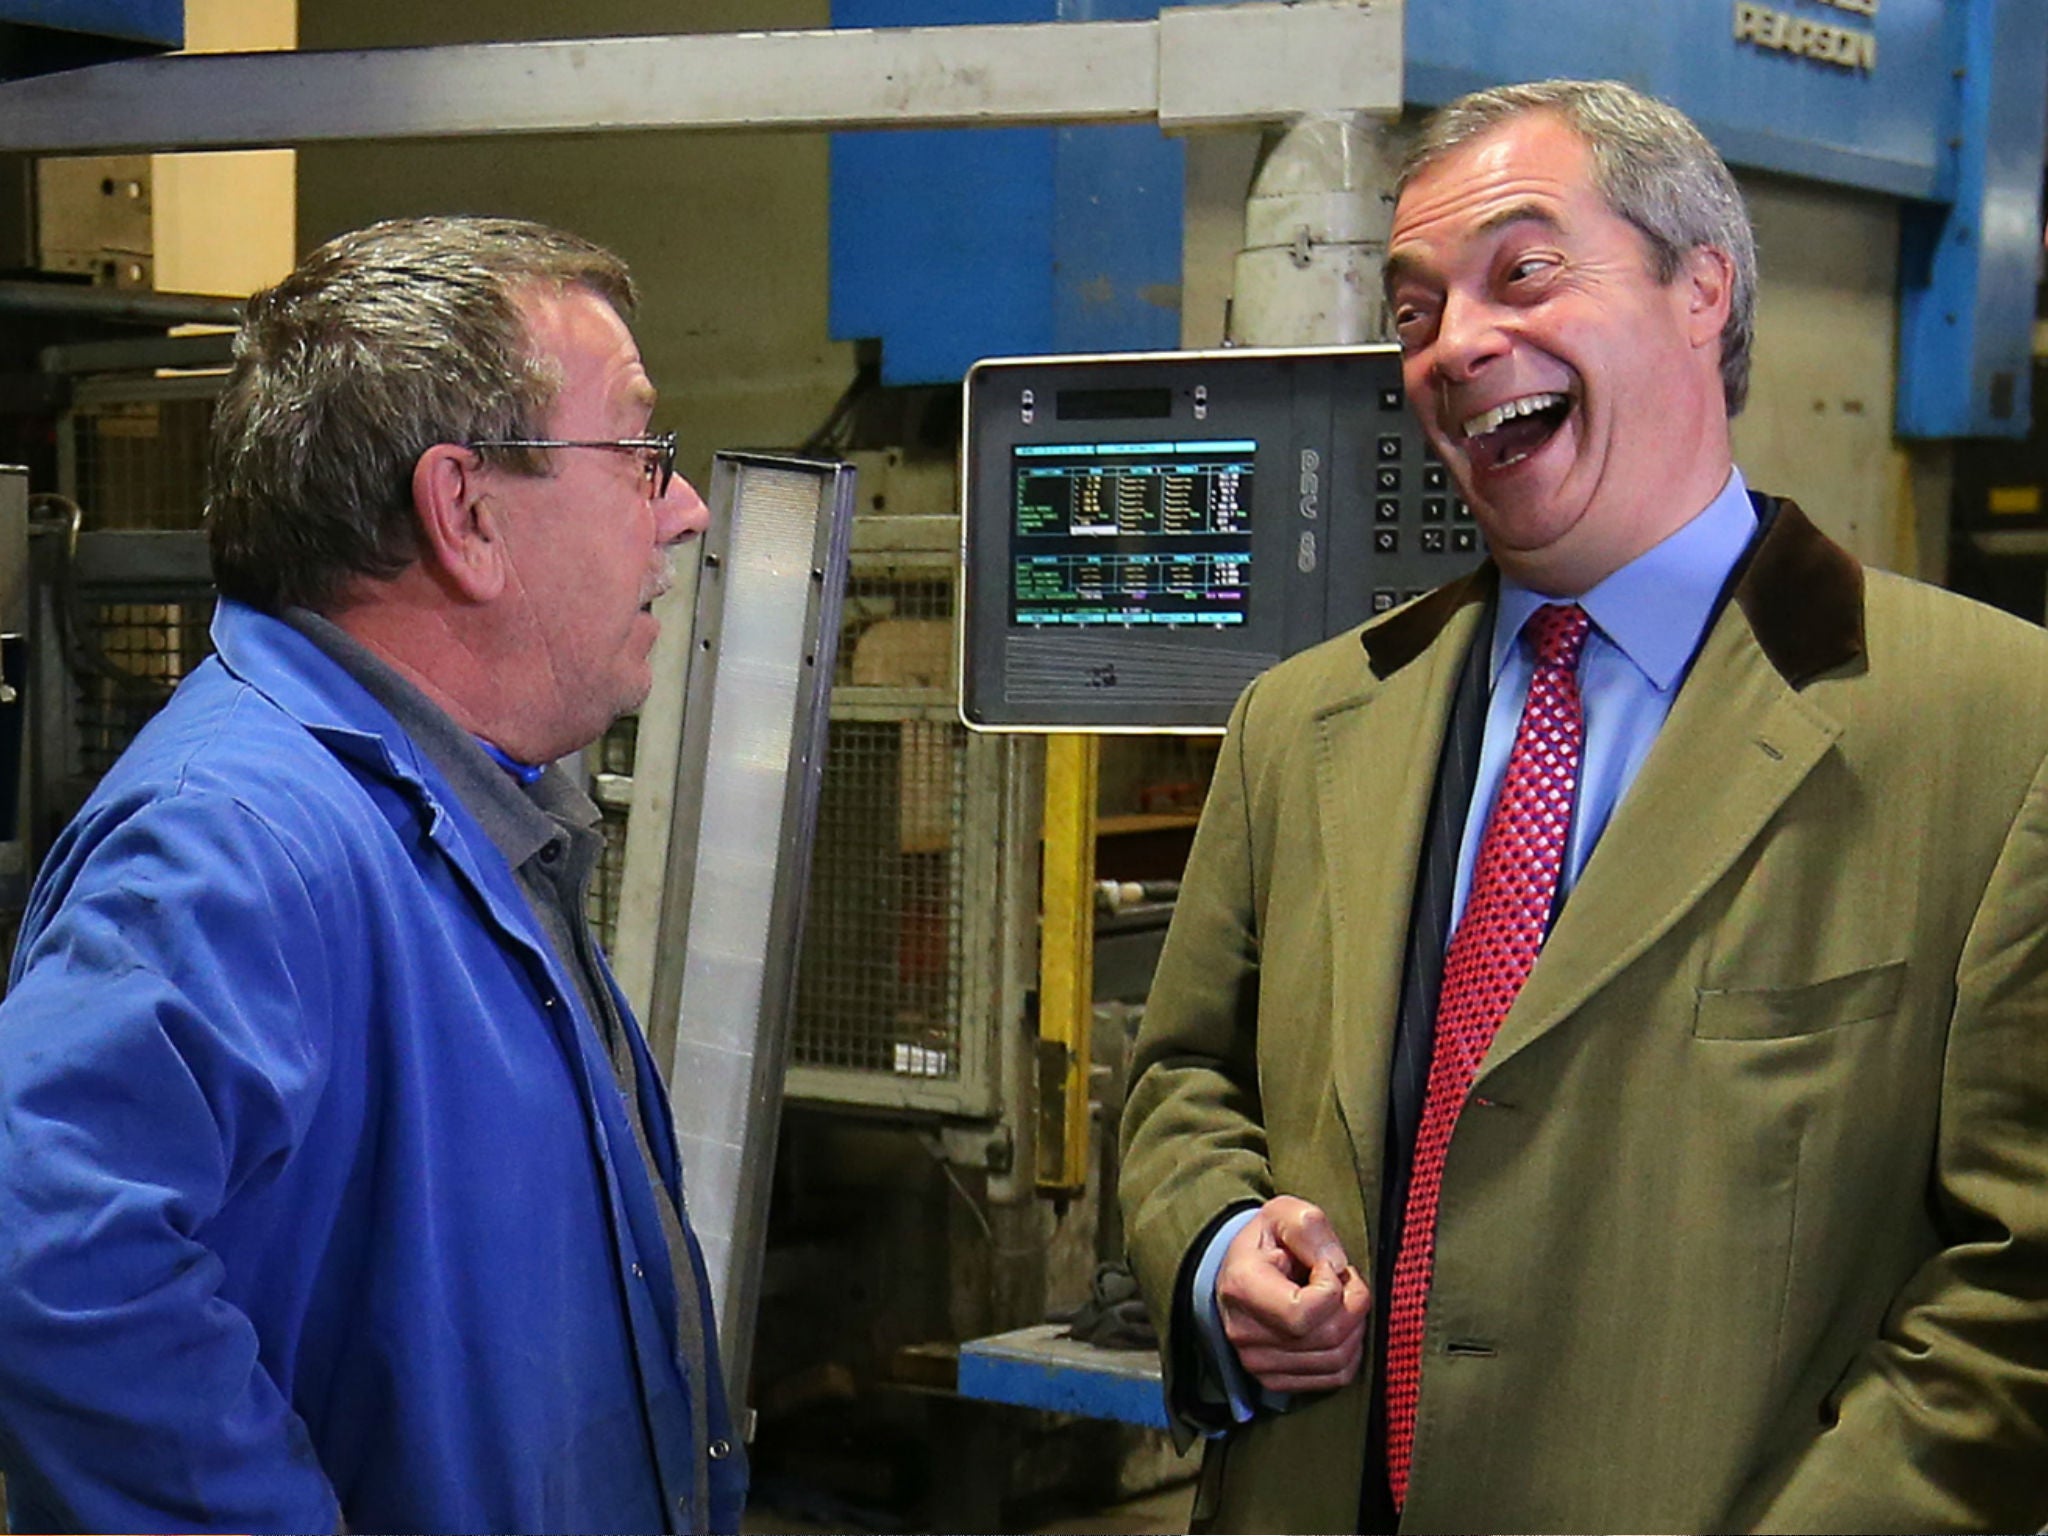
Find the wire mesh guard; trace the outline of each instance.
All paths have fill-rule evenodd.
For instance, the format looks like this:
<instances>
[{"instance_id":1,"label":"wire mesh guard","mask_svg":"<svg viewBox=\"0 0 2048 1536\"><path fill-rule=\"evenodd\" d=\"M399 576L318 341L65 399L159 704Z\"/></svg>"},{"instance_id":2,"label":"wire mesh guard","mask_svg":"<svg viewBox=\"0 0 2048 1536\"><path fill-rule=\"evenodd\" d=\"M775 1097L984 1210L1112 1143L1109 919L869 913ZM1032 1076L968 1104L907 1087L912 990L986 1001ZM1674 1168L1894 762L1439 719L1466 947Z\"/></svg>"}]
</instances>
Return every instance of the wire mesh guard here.
<instances>
[{"instance_id":1,"label":"wire mesh guard","mask_svg":"<svg viewBox=\"0 0 2048 1536\"><path fill-rule=\"evenodd\" d=\"M154 591L145 602L117 589L75 591L64 622L70 633L71 716L69 782L85 787L105 773L182 679L212 651L209 632L215 602L209 587L197 584L189 593ZM83 510L83 530L117 532L195 530L202 526L212 385L193 384L204 393L126 398L108 389L93 391L73 409L69 437L73 469L72 496Z\"/></svg>"},{"instance_id":2,"label":"wire mesh guard","mask_svg":"<svg viewBox=\"0 0 2048 1536\"><path fill-rule=\"evenodd\" d=\"M210 596L195 595L191 602L171 603L80 602L80 618L86 631L84 657L72 666L77 771L96 780L108 770L150 717L168 700L171 690L212 651L209 633L214 604Z\"/></svg>"},{"instance_id":3,"label":"wire mesh guard","mask_svg":"<svg viewBox=\"0 0 2048 1536\"><path fill-rule=\"evenodd\" d=\"M857 569L848 586L837 666L833 719L820 800L799 976L792 1062L953 1082L961 1075L962 864L966 748L965 727L919 706L949 697L953 587L950 569L916 568L878 572ZM882 697L899 706L900 719L874 718L889 709L860 707Z\"/></svg>"},{"instance_id":4,"label":"wire mesh guard","mask_svg":"<svg viewBox=\"0 0 2048 1536\"><path fill-rule=\"evenodd\" d=\"M960 888L955 831L962 801L962 728L942 722L835 721L821 796L799 982L793 1058L804 1064L948 1079L959 1076Z\"/></svg>"},{"instance_id":5,"label":"wire mesh guard","mask_svg":"<svg viewBox=\"0 0 2048 1536\"><path fill-rule=\"evenodd\" d=\"M110 398L103 395L78 406L74 418L73 442L76 459L76 490L70 493L87 514L87 527L138 530L195 529L201 526L209 428L213 406L212 398Z\"/></svg>"}]
</instances>

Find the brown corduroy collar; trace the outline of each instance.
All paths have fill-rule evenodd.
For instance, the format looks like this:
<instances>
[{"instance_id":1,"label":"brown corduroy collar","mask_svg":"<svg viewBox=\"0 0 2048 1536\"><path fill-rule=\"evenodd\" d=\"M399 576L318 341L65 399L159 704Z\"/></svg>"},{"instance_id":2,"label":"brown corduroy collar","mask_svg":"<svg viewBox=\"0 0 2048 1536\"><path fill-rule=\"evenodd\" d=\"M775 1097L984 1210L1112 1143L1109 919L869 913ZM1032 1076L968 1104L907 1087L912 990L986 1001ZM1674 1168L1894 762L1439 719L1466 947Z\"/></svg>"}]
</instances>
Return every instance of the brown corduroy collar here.
<instances>
[{"instance_id":1,"label":"brown corduroy collar","mask_svg":"<svg viewBox=\"0 0 2048 1536\"><path fill-rule=\"evenodd\" d=\"M1763 651L1776 670L1794 687L1864 656L1862 566L1819 530L1793 501L1752 495L1767 525L1746 558L1733 593ZM1498 570L1490 560L1462 580L1448 584L1362 631L1361 639L1375 676L1384 679L1420 655L1466 604L1490 602L1497 588Z\"/></svg>"}]
</instances>

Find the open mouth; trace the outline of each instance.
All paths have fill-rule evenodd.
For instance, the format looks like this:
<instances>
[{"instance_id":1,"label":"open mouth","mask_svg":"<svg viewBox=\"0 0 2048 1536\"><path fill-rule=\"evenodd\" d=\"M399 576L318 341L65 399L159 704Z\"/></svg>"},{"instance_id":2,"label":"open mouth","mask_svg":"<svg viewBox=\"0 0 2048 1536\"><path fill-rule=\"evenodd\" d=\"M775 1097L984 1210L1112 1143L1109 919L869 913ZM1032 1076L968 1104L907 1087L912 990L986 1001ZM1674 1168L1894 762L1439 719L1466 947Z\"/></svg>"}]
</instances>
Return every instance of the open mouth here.
<instances>
[{"instance_id":1,"label":"open mouth","mask_svg":"<svg viewBox=\"0 0 2048 1536\"><path fill-rule=\"evenodd\" d=\"M1513 399L1467 419L1461 426L1466 454L1476 471L1498 471L1523 461L1543 446L1567 420L1574 405L1570 396L1556 392L1540 392Z\"/></svg>"}]
</instances>

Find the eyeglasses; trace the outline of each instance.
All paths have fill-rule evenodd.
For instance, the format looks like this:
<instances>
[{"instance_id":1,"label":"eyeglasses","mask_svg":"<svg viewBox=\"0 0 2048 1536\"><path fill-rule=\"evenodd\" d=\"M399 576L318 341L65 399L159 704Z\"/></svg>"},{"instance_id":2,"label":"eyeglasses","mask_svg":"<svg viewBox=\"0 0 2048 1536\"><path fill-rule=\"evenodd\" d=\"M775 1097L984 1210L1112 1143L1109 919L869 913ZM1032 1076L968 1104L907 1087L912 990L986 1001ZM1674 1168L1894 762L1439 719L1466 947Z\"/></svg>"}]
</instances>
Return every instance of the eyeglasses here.
<instances>
[{"instance_id":1,"label":"eyeglasses","mask_svg":"<svg viewBox=\"0 0 2048 1536\"><path fill-rule=\"evenodd\" d=\"M613 440L564 440L530 439L480 440L465 444L470 449L533 449L590 448L639 453L642 457L643 476L651 487L652 498L658 500L665 496L674 478L677 450L677 433L671 431L659 435Z\"/></svg>"}]
</instances>

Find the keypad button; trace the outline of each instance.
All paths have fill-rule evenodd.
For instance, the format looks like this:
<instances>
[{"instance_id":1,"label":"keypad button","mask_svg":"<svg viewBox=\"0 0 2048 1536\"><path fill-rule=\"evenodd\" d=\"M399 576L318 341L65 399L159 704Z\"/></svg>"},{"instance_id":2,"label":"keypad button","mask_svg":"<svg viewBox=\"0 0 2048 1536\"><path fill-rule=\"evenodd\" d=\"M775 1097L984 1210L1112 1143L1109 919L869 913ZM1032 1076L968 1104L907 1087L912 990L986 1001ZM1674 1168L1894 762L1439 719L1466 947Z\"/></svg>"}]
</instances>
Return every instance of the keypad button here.
<instances>
[{"instance_id":1,"label":"keypad button","mask_svg":"<svg viewBox=\"0 0 2048 1536\"><path fill-rule=\"evenodd\" d=\"M1478 545L1476 529L1469 527L1456 527L1450 530L1452 547L1455 552L1465 553L1476 552Z\"/></svg>"},{"instance_id":2,"label":"keypad button","mask_svg":"<svg viewBox=\"0 0 2048 1536\"><path fill-rule=\"evenodd\" d=\"M1424 497L1421 503L1421 517L1424 522L1441 522L1445 520L1447 508L1446 498L1441 497Z\"/></svg>"},{"instance_id":3,"label":"keypad button","mask_svg":"<svg viewBox=\"0 0 2048 1536\"><path fill-rule=\"evenodd\" d=\"M1467 502L1461 498L1453 498L1452 507L1452 513L1455 521L1464 522L1471 522L1474 518Z\"/></svg>"},{"instance_id":4,"label":"keypad button","mask_svg":"<svg viewBox=\"0 0 2048 1536\"><path fill-rule=\"evenodd\" d=\"M1397 553L1399 546L1398 530L1391 527L1379 527L1374 532L1374 546L1377 551L1383 554Z\"/></svg>"},{"instance_id":5,"label":"keypad button","mask_svg":"<svg viewBox=\"0 0 2048 1536\"><path fill-rule=\"evenodd\" d=\"M1403 403L1402 391L1399 387L1383 388L1378 391L1378 403L1380 411L1399 411Z\"/></svg>"},{"instance_id":6,"label":"keypad button","mask_svg":"<svg viewBox=\"0 0 2048 1536\"><path fill-rule=\"evenodd\" d=\"M1420 534L1420 548L1427 553L1443 553L1446 549L1446 530L1440 527L1425 527Z\"/></svg>"},{"instance_id":7,"label":"keypad button","mask_svg":"<svg viewBox=\"0 0 2048 1536\"><path fill-rule=\"evenodd\" d=\"M1381 462L1396 461L1401 459L1403 452L1402 438L1397 434L1386 434L1379 437L1377 441L1377 457Z\"/></svg>"},{"instance_id":8,"label":"keypad button","mask_svg":"<svg viewBox=\"0 0 2048 1536\"><path fill-rule=\"evenodd\" d=\"M1398 601L1397 594L1391 589L1378 588L1372 591L1370 599L1371 611L1375 614L1381 614L1390 611Z\"/></svg>"},{"instance_id":9,"label":"keypad button","mask_svg":"<svg viewBox=\"0 0 2048 1536\"><path fill-rule=\"evenodd\" d=\"M1444 491L1448 485L1447 469L1440 463L1426 463L1422 472L1422 482L1424 491Z\"/></svg>"},{"instance_id":10,"label":"keypad button","mask_svg":"<svg viewBox=\"0 0 2048 1536\"><path fill-rule=\"evenodd\" d=\"M1398 523L1400 512L1400 501L1393 497L1380 497L1375 500L1374 509L1375 521L1381 523Z\"/></svg>"},{"instance_id":11,"label":"keypad button","mask_svg":"<svg viewBox=\"0 0 2048 1536\"><path fill-rule=\"evenodd\" d=\"M1395 466L1381 466L1377 472L1377 488L1383 492L1399 492L1402 482L1402 470Z\"/></svg>"}]
</instances>

